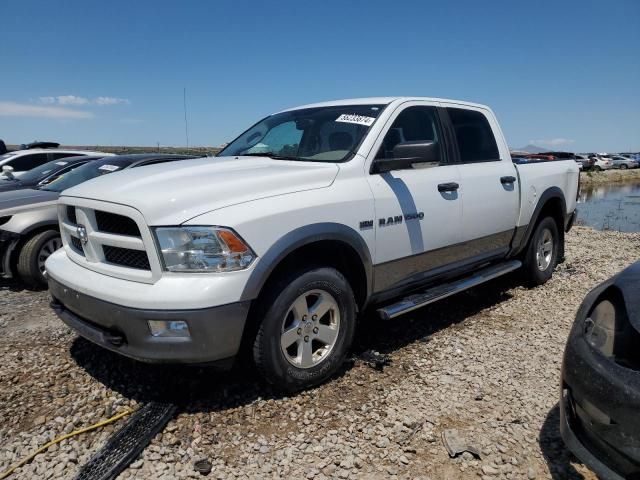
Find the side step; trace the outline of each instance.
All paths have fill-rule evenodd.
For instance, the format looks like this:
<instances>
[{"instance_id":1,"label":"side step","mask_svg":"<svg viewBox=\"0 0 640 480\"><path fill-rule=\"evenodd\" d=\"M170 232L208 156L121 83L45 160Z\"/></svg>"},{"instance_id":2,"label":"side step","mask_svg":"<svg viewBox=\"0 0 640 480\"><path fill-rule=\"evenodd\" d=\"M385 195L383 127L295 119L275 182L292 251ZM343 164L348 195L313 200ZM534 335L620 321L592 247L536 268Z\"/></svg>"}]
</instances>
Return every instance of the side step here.
<instances>
[{"instance_id":1,"label":"side step","mask_svg":"<svg viewBox=\"0 0 640 480\"><path fill-rule=\"evenodd\" d=\"M393 304L384 307L377 310L378 315L384 320L388 320L422 307L493 279L518 269L523 264L518 260L512 260L496 265L486 267L477 271L470 276L433 287L421 293L411 295Z\"/></svg>"}]
</instances>

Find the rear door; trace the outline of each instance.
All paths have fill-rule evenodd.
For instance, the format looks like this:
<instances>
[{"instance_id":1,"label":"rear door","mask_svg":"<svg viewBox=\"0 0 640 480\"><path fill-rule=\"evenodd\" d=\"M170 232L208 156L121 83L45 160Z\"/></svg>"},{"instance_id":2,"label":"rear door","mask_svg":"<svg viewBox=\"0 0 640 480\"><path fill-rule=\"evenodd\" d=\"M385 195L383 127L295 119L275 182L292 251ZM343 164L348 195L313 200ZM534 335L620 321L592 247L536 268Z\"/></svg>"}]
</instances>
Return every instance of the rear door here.
<instances>
[{"instance_id":1,"label":"rear door","mask_svg":"<svg viewBox=\"0 0 640 480\"><path fill-rule=\"evenodd\" d=\"M457 166L450 164L436 102L408 102L398 107L388 121L385 129L374 145L371 154L374 158L370 169L366 174L374 196L376 217L372 226L376 232L376 243L374 277L375 291L380 291L403 287L409 284L423 280L434 270L456 261L461 253L454 248L461 241L462 227L462 207L456 188L460 180ZM399 143L435 141L439 152L439 161L415 164L412 168L400 169L382 173L375 173L375 161L393 157L393 150ZM449 190L442 188L449 185Z\"/></svg>"},{"instance_id":2,"label":"rear door","mask_svg":"<svg viewBox=\"0 0 640 480\"><path fill-rule=\"evenodd\" d=\"M519 189L517 173L497 123L490 111L479 108L445 104L443 116L448 118L455 139L456 153L460 176L460 186L459 193L462 204L462 240L465 244L468 258L478 260L504 255L508 250L516 225L519 209Z\"/></svg>"}]
</instances>

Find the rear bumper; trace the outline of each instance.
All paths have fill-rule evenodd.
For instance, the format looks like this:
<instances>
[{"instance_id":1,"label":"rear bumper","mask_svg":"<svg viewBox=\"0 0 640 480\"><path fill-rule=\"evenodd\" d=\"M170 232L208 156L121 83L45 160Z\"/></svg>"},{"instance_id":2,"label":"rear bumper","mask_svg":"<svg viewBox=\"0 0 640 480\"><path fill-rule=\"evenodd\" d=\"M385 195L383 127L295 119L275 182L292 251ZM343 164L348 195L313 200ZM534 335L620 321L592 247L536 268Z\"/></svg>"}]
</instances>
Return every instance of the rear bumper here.
<instances>
[{"instance_id":1,"label":"rear bumper","mask_svg":"<svg viewBox=\"0 0 640 480\"><path fill-rule=\"evenodd\" d=\"M562 370L562 395L560 401L560 429L563 440L569 449L601 478L620 480L640 477L640 393L640 372L618 365L597 352L582 337L583 323L579 318L570 336L565 352Z\"/></svg>"},{"instance_id":2,"label":"rear bumper","mask_svg":"<svg viewBox=\"0 0 640 480\"><path fill-rule=\"evenodd\" d=\"M214 362L230 364L239 349L250 302L239 302L226 305L194 310L165 310L139 309L121 306L92 297L65 286L53 278L49 278L49 286L53 299L51 303L52 308L62 321L75 330L84 338L107 349L134 359L148 362L205 364ZM187 322L190 337L152 337L148 324L148 320L170 320Z\"/></svg>"}]
</instances>

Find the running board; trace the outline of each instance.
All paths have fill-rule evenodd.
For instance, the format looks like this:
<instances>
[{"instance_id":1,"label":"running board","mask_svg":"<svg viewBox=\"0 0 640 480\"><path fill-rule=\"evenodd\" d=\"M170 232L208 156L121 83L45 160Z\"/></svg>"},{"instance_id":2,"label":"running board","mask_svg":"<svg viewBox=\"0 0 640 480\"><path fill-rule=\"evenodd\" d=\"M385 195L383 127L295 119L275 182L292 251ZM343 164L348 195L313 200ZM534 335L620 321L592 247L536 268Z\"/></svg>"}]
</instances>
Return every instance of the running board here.
<instances>
[{"instance_id":1,"label":"running board","mask_svg":"<svg viewBox=\"0 0 640 480\"><path fill-rule=\"evenodd\" d=\"M421 293L411 295L393 304L384 307L377 310L378 315L384 320L388 320L427 305L478 285L518 269L523 264L518 260L512 260L497 265L486 267L467 277L433 287Z\"/></svg>"}]
</instances>

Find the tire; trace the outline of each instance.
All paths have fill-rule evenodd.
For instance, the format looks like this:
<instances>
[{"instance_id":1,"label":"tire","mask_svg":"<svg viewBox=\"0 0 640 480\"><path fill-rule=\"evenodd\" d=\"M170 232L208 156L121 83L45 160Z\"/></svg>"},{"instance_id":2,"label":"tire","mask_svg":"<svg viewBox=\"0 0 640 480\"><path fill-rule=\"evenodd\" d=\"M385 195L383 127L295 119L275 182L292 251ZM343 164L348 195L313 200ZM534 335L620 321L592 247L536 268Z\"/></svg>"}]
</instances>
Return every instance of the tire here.
<instances>
[{"instance_id":1,"label":"tire","mask_svg":"<svg viewBox=\"0 0 640 480\"><path fill-rule=\"evenodd\" d=\"M296 271L284 275L264 294L257 312L264 312L253 345L253 359L258 370L265 380L280 390L291 393L320 384L336 373L342 364L353 340L356 324L356 303L352 289L343 275L335 269L323 267ZM320 306L324 312L315 319L313 313Z\"/></svg>"},{"instance_id":2,"label":"tire","mask_svg":"<svg viewBox=\"0 0 640 480\"><path fill-rule=\"evenodd\" d=\"M547 282L551 277L554 269L558 261L558 255L560 251L560 237L557 225L553 218L549 217L545 217L538 223L527 247L524 258L522 270L525 282L528 286L533 287L541 285Z\"/></svg>"},{"instance_id":3,"label":"tire","mask_svg":"<svg viewBox=\"0 0 640 480\"><path fill-rule=\"evenodd\" d=\"M597 172L601 172L602 170L602 168L600 166L596 165L593 168L593 170Z\"/></svg>"},{"instance_id":4,"label":"tire","mask_svg":"<svg viewBox=\"0 0 640 480\"><path fill-rule=\"evenodd\" d=\"M48 230L37 234L30 238L22 247L18 256L17 269L18 275L23 282L33 288L46 287L47 284L46 273L44 269L44 261L56 250L62 246L62 242L59 231L54 230Z\"/></svg>"},{"instance_id":5,"label":"tire","mask_svg":"<svg viewBox=\"0 0 640 480\"><path fill-rule=\"evenodd\" d=\"M629 168L628 167L626 164L621 164L620 166L620 170L621 169L625 170Z\"/></svg>"}]
</instances>

